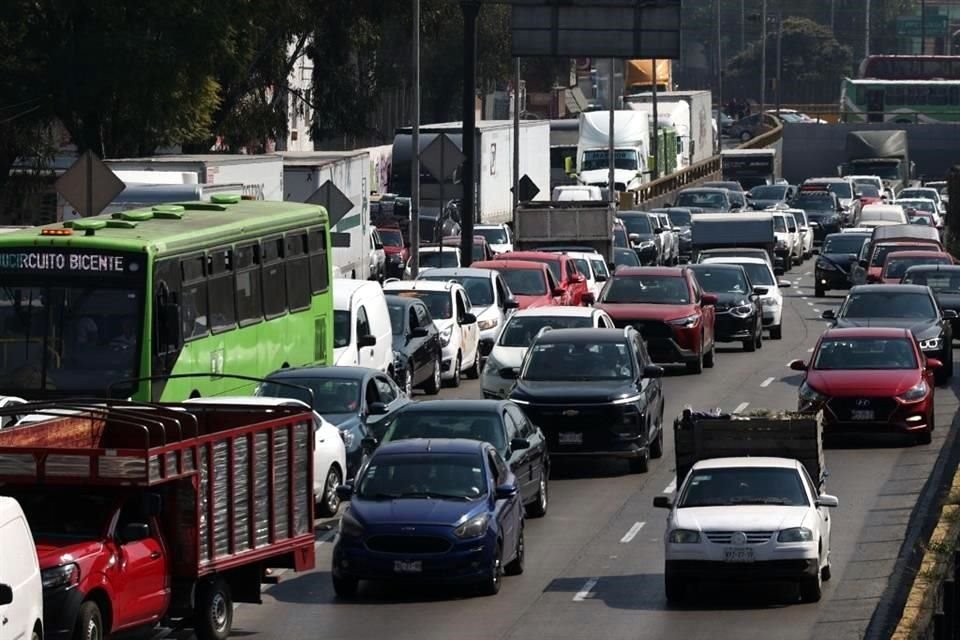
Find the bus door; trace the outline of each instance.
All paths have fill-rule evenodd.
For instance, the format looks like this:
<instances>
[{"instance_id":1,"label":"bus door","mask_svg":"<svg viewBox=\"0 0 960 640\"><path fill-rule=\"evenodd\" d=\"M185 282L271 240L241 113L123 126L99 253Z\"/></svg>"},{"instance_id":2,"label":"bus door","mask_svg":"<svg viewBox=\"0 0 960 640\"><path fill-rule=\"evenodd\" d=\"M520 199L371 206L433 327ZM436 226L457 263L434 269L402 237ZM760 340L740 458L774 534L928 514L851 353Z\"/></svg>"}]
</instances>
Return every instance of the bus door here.
<instances>
[{"instance_id":1,"label":"bus door","mask_svg":"<svg viewBox=\"0 0 960 640\"><path fill-rule=\"evenodd\" d=\"M866 89L867 122L883 122L885 109L884 92L883 88L877 89Z\"/></svg>"}]
</instances>

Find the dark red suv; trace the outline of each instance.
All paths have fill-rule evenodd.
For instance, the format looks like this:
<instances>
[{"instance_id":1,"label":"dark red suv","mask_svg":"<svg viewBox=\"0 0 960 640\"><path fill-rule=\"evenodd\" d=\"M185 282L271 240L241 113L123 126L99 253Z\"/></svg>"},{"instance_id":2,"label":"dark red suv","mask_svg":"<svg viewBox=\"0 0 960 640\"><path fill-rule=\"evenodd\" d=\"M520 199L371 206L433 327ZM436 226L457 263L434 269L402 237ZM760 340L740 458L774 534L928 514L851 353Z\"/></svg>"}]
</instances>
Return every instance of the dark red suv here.
<instances>
[{"instance_id":1,"label":"dark red suv","mask_svg":"<svg viewBox=\"0 0 960 640\"><path fill-rule=\"evenodd\" d=\"M717 296L703 292L689 268L644 267L625 267L618 270L608 282L601 293L597 306L609 314L617 327L634 326L644 338L653 361L659 364L683 363L691 373L700 373L704 367L712 367L714 363L715 337L715 310Z\"/></svg>"},{"instance_id":2,"label":"dark red suv","mask_svg":"<svg viewBox=\"0 0 960 640\"><path fill-rule=\"evenodd\" d=\"M534 251L515 251L499 254L496 259L505 260L519 260L546 264L550 269L564 293L561 304L573 306L589 305L594 302L594 296L589 290L585 275L579 273L575 261L568 256L562 254Z\"/></svg>"}]
</instances>

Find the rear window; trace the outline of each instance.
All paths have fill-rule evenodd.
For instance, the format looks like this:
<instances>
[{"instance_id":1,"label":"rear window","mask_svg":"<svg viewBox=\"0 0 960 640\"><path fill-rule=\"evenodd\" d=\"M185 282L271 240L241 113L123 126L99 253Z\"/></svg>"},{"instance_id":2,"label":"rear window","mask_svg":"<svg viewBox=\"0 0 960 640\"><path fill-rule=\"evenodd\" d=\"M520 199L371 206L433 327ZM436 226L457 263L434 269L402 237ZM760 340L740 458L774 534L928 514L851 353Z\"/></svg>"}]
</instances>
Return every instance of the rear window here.
<instances>
[{"instance_id":1,"label":"rear window","mask_svg":"<svg viewBox=\"0 0 960 640\"><path fill-rule=\"evenodd\" d=\"M690 293L686 280L681 277L660 276L654 275L632 276L615 276L603 291L601 301L607 303L690 304Z\"/></svg>"}]
</instances>

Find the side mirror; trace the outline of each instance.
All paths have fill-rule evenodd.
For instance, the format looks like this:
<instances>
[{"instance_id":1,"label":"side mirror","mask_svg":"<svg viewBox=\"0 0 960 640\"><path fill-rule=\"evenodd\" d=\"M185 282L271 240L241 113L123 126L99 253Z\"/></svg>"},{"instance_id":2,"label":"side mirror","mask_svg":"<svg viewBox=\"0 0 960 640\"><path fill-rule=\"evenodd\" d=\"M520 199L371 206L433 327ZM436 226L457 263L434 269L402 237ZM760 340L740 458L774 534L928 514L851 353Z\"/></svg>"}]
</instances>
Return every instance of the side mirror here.
<instances>
[{"instance_id":1,"label":"side mirror","mask_svg":"<svg viewBox=\"0 0 960 640\"><path fill-rule=\"evenodd\" d=\"M424 338L428 337L429 333L428 329L424 327L417 327L411 331L410 336L412 338Z\"/></svg>"},{"instance_id":2,"label":"side mirror","mask_svg":"<svg viewBox=\"0 0 960 640\"><path fill-rule=\"evenodd\" d=\"M353 495L354 489L352 483L346 483L339 485L336 489L336 494L341 501L349 501Z\"/></svg>"},{"instance_id":3,"label":"side mirror","mask_svg":"<svg viewBox=\"0 0 960 640\"><path fill-rule=\"evenodd\" d=\"M958 318L958 314L956 310L952 309L943 310L943 319L953 320Z\"/></svg>"},{"instance_id":4,"label":"side mirror","mask_svg":"<svg viewBox=\"0 0 960 640\"><path fill-rule=\"evenodd\" d=\"M753 292L755 295L762 296L766 295L769 291L768 287L757 286L753 288Z\"/></svg>"},{"instance_id":5,"label":"side mirror","mask_svg":"<svg viewBox=\"0 0 960 640\"><path fill-rule=\"evenodd\" d=\"M792 284L788 282L780 281L778 281L778 287L781 288L791 288Z\"/></svg>"},{"instance_id":6,"label":"side mirror","mask_svg":"<svg viewBox=\"0 0 960 640\"><path fill-rule=\"evenodd\" d=\"M658 228L654 228L654 234L660 234L662 233L664 229L661 227L656 227Z\"/></svg>"},{"instance_id":7,"label":"side mirror","mask_svg":"<svg viewBox=\"0 0 960 640\"><path fill-rule=\"evenodd\" d=\"M821 494L817 499L817 505L823 507L831 508L835 508L839 506L839 501L837 497L832 495L826 494Z\"/></svg>"},{"instance_id":8,"label":"side mirror","mask_svg":"<svg viewBox=\"0 0 960 640\"><path fill-rule=\"evenodd\" d=\"M791 361L788 366L791 370L800 371L805 371L808 369L808 365L802 360L797 359Z\"/></svg>"},{"instance_id":9,"label":"side mirror","mask_svg":"<svg viewBox=\"0 0 960 640\"><path fill-rule=\"evenodd\" d=\"M479 341L478 347L481 357L487 357L491 353L494 347L494 340L487 338Z\"/></svg>"},{"instance_id":10,"label":"side mirror","mask_svg":"<svg viewBox=\"0 0 960 640\"><path fill-rule=\"evenodd\" d=\"M368 334L359 337L357 343L359 348L372 347L376 345L376 338L372 335Z\"/></svg>"},{"instance_id":11,"label":"side mirror","mask_svg":"<svg viewBox=\"0 0 960 640\"><path fill-rule=\"evenodd\" d=\"M518 492L518 488L516 483L506 483L495 488L495 498L498 500L503 500L510 499L516 496Z\"/></svg>"},{"instance_id":12,"label":"side mirror","mask_svg":"<svg viewBox=\"0 0 960 640\"><path fill-rule=\"evenodd\" d=\"M673 505L671 498L667 496L656 496L653 500L653 506L656 508L662 508L671 509Z\"/></svg>"},{"instance_id":13,"label":"side mirror","mask_svg":"<svg viewBox=\"0 0 960 640\"><path fill-rule=\"evenodd\" d=\"M572 283L579 284L586 282L586 278L581 274L576 274L578 275L571 276L570 280Z\"/></svg>"},{"instance_id":14,"label":"side mirror","mask_svg":"<svg viewBox=\"0 0 960 640\"><path fill-rule=\"evenodd\" d=\"M476 323L477 319L475 315L471 313L465 313L461 319L461 324L468 325Z\"/></svg>"},{"instance_id":15,"label":"side mirror","mask_svg":"<svg viewBox=\"0 0 960 640\"><path fill-rule=\"evenodd\" d=\"M378 445L377 439L373 437L366 437L361 440L361 447L363 451L369 452L373 451Z\"/></svg>"},{"instance_id":16,"label":"side mirror","mask_svg":"<svg viewBox=\"0 0 960 640\"><path fill-rule=\"evenodd\" d=\"M385 404L381 402L374 402L369 405L367 411L368 415L384 415L388 412Z\"/></svg>"},{"instance_id":17,"label":"side mirror","mask_svg":"<svg viewBox=\"0 0 960 640\"><path fill-rule=\"evenodd\" d=\"M931 370L935 370L943 368L943 363L939 359L933 358L928 358L926 361L926 368Z\"/></svg>"},{"instance_id":18,"label":"side mirror","mask_svg":"<svg viewBox=\"0 0 960 640\"><path fill-rule=\"evenodd\" d=\"M863 268L867 268L868 266L868 261L865 259L860 259L862 260L858 260L858 265Z\"/></svg>"},{"instance_id":19,"label":"side mirror","mask_svg":"<svg viewBox=\"0 0 960 640\"><path fill-rule=\"evenodd\" d=\"M509 298L505 300L503 305L504 309L515 309L519 308L519 302L513 298Z\"/></svg>"},{"instance_id":20,"label":"side mirror","mask_svg":"<svg viewBox=\"0 0 960 640\"><path fill-rule=\"evenodd\" d=\"M146 539L150 536L150 528L148 524L144 523L127 523L119 533L120 543L125 544Z\"/></svg>"},{"instance_id":21,"label":"side mirror","mask_svg":"<svg viewBox=\"0 0 960 640\"><path fill-rule=\"evenodd\" d=\"M498 371L501 378L509 380L516 380L519 375L519 368L510 367L506 368L502 368Z\"/></svg>"},{"instance_id":22,"label":"side mirror","mask_svg":"<svg viewBox=\"0 0 960 640\"><path fill-rule=\"evenodd\" d=\"M591 292L583 293L582 300L585 304L591 305L595 303L595 295Z\"/></svg>"},{"instance_id":23,"label":"side mirror","mask_svg":"<svg viewBox=\"0 0 960 640\"><path fill-rule=\"evenodd\" d=\"M647 365L643 368L642 375L643 378L648 378L653 379L662 378L664 374L664 370L663 367L656 365Z\"/></svg>"},{"instance_id":24,"label":"side mirror","mask_svg":"<svg viewBox=\"0 0 960 640\"><path fill-rule=\"evenodd\" d=\"M565 290L561 287L557 287L552 290L552 296L556 297L560 297L564 295L565 295Z\"/></svg>"},{"instance_id":25,"label":"side mirror","mask_svg":"<svg viewBox=\"0 0 960 640\"><path fill-rule=\"evenodd\" d=\"M510 445L511 450L515 451L519 451L529 449L531 445L529 441L523 438L515 438L511 440Z\"/></svg>"},{"instance_id":26,"label":"side mirror","mask_svg":"<svg viewBox=\"0 0 960 640\"><path fill-rule=\"evenodd\" d=\"M701 302L702 306L712 306L718 304L718 297L714 294L706 293L702 295L702 300Z\"/></svg>"},{"instance_id":27,"label":"side mirror","mask_svg":"<svg viewBox=\"0 0 960 640\"><path fill-rule=\"evenodd\" d=\"M7 584L0 584L0 606L8 605L13 602L13 591L11 586Z\"/></svg>"},{"instance_id":28,"label":"side mirror","mask_svg":"<svg viewBox=\"0 0 960 640\"><path fill-rule=\"evenodd\" d=\"M836 320L836 315L835 310L829 309L822 312L821 318L825 320Z\"/></svg>"}]
</instances>

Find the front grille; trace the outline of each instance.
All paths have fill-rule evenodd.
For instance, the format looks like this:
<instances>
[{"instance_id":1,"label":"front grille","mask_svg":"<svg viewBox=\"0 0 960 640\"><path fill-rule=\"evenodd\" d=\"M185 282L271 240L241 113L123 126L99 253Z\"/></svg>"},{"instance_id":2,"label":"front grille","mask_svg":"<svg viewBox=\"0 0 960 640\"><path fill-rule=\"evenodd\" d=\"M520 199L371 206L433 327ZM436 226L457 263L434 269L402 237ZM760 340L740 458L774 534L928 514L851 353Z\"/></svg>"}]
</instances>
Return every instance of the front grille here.
<instances>
[{"instance_id":1,"label":"front grille","mask_svg":"<svg viewBox=\"0 0 960 640\"><path fill-rule=\"evenodd\" d=\"M673 332L669 325L663 322L652 320L639 320L615 319L614 323L617 328L624 328L630 326L634 327L641 335L645 339L665 338L669 339L673 337Z\"/></svg>"},{"instance_id":2,"label":"front grille","mask_svg":"<svg viewBox=\"0 0 960 640\"><path fill-rule=\"evenodd\" d=\"M897 402L891 397L841 397L830 399L827 404L828 408L838 421L853 421L853 411L874 411L874 417L872 421L881 422L888 420L897 407Z\"/></svg>"},{"instance_id":3,"label":"front grille","mask_svg":"<svg viewBox=\"0 0 960 640\"><path fill-rule=\"evenodd\" d=\"M366 543L368 550L376 552L402 554L435 554L444 553L450 550L453 545L450 541L440 537L411 535L412 536L386 535L377 535L369 538Z\"/></svg>"},{"instance_id":4,"label":"front grille","mask_svg":"<svg viewBox=\"0 0 960 640\"><path fill-rule=\"evenodd\" d=\"M718 544L731 544L731 539L735 532L731 531L713 531L711 532L705 532L706 537L711 543ZM768 542L774 533L770 531L759 531L757 532L743 532L746 537L746 544L762 544Z\"/></svg>"}]
</instances>

